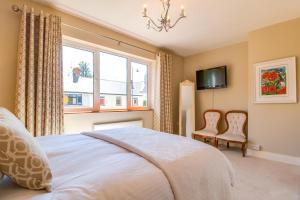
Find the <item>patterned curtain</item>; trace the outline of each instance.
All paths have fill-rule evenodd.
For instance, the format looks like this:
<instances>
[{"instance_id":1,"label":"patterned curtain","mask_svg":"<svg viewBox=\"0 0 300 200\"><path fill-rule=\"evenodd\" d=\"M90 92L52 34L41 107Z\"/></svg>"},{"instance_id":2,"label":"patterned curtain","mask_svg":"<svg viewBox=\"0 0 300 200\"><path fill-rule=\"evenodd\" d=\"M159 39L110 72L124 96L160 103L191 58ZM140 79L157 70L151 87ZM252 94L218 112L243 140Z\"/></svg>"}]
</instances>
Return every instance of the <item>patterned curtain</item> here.
<instances>
[{"instance_id":1,"label":"patterned curtain","mask_svg":"<svg viewBox=\"0 0 300 200\"><path fill-rule=\"evenodd\" d=\"M161 69L160 78L160 126L161 131L171 133L173 133L173 122L172 103L172 87L171 83L172 83L171 79L172 65L172 55L164 53L160 53L160 65Z\"/></svg>"},{"instance_id":2,"label":"patterned curtain","mask_svg":"<svg viewBox=\"0 0 300 200\"><path fill-rule=\"evenodd\" d=\"M29 13L24 5L20 24L20 31L18 51L17 81L16 90L16 99L15 114L25 125L28 130L35 136L42 136L52 134L61 134L63 131L63 108L62 51L61 17L50 15L44 16L43 12L35 16L33 8Z\"/></svg>"}]
</instances>

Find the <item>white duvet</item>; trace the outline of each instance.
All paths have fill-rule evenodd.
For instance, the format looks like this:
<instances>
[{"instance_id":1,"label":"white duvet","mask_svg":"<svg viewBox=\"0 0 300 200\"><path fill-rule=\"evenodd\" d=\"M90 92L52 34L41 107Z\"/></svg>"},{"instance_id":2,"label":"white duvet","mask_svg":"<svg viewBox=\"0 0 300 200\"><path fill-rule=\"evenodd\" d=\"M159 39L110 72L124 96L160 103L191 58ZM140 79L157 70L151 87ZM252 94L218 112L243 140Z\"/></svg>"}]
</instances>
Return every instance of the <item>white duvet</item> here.
<instances>
[{"instance_id":1,"label":"white duvet","mask_svg":"<svg viewBox=\"0 0 300 200\"><path fill-rule=\"evenodd\" d=\"M202 200L224 200L231 199L231 191L233 180L231 166L227 159L219 151L208 145L185 138L138 128L119 129L102 131L97 133L85 133L85 135L50 136L38 138L38 140L48 156L53 175L53 184L51 194L44 191L33 191L21 188L10 182L7 176L0 185L0 199L15 200L84 200L145 200L164 200L173 199L180 200L184 199L189 200L197 199Z\"/></svg>"}]
</instances>

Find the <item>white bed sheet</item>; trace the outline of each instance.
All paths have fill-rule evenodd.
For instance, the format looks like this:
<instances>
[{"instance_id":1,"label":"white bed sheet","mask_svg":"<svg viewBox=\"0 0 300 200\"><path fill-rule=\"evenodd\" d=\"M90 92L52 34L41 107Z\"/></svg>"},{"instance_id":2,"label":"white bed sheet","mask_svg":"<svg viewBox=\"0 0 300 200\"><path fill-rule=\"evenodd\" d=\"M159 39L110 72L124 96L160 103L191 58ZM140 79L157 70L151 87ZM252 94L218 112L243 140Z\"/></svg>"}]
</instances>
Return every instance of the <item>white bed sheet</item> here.
<instances>
[{"instance_id":1,"label":"white bed sheet","mask_svg":"<svg viewBox=\"0 0 300 200\"><path fill-rule=\"evenodd\" d=\"M174 196L176 200L231 200L234 181L234 173L231 164L225 156L217 149L207 144L188 138L171 134L156 131L149 129L134 127L124 128L81 133L99 139L100 141L104 140L129 150L139 155L148 160L164 172L170 183Z\"/></svg>"},{"instance_id":2,"label":"white bed sheet","mask_svg":"<svg viewBox=\"0 0 300 200\"><path fill-rule=\"evenodd\" d=\"M55 136L40 137L38 140L48 156L53 175L52 193L48 193L44 190L40 191L34 191L21 188L14 184L6 176L0 185L0 200L85 200L115 200L120 199L120 195L124 200L144 199L142 200L170 200L175 198L168 181L162 171L151 163L141 157L122 148L112 144L86 136L77 135Z\"/></svg>"}]
</instances>

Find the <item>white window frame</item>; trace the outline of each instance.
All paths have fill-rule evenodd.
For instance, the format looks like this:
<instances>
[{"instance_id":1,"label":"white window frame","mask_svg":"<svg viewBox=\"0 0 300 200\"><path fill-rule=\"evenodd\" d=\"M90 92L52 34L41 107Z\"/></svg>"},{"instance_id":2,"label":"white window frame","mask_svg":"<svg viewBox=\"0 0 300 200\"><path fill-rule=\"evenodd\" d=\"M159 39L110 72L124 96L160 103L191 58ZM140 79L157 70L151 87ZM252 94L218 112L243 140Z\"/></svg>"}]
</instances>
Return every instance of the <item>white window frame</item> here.
<instances>
[{"instance_id":1,"label":"white window frame","mask_svg":"<svg viewBox=\"0 0 300 200\"><path fill-rule=\"evenodd\" d=\"M102 47L98 45L92 45L85 42L75 41L63 38L63 42L62 45L65 46L82 50L93 52L93 107L91 108L84 107L80 107L72 108L64 107L66 113L70 112L74 113L75 112L98 112L121 111L125 111L146 110L150 110L151 90L150 85L151 87L151 76L150 71L151 73L150 67L152 66L152 62L147 59L143 59L139 57L131 56L126 53L122 53L116 52L112 49L107 50L107 48ZM122 57L127 59L127 109L105 109L101 110L100 105L100 86L101 88L100 81L100 52L110 54L115 56ZM143 64L147 66L147 107L137 107L132 105L132 93L131 89L132 85L131 80L132 79L131 74L131 63L133 62Z\"/></svg>"},{"instance_id":2,"label":"white window frame","mask_svg":"<svg viewBox=\"0 0 300 200\"><path fill-rule=\"evenodd\" d=\"M151 63L143 60L134 58L130 58L130 60L128 62L130 63L130 67L129 71L130 75L129 74L130 82L129 84L130 88L130 96L128 96L128 101L132 102L131 99L132 99L131 96L132 96L131 91L132 78L131 75L131 63L134 62L140 64L146 65L147 67L147 109L150 109L150 92L151 90L150 86L151 76L150 71ZM136 110L142 109L145 107L140 107L132 106L131 104L131 109Z\"/></svg>"}]
</instances>

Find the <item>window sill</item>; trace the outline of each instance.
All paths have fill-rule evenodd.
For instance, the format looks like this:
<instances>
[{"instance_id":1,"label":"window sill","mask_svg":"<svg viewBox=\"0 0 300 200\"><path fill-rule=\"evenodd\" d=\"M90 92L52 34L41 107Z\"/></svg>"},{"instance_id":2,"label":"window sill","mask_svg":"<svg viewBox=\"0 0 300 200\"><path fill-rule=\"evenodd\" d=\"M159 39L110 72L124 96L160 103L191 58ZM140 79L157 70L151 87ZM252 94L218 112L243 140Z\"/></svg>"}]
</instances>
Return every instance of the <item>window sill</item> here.
<instances>
[{"instance_id":1,"label":"window sill","mask_svg":"<svg viewBox=\"0 0 300 200\"><path fill-rule=\"evenodd\" d=\"M64 111L64 114L80 114L95 113L106 113L121 112L129 112L144 111L153 111L153 109L148 109L149 108L145 109L132 109L128 110L130 109L114 110L103 110L99 111L87 110L81 110L79 109L75 111L76 110L72 111L71 110L69 111Z\"/></svg>"}]
</instances>

